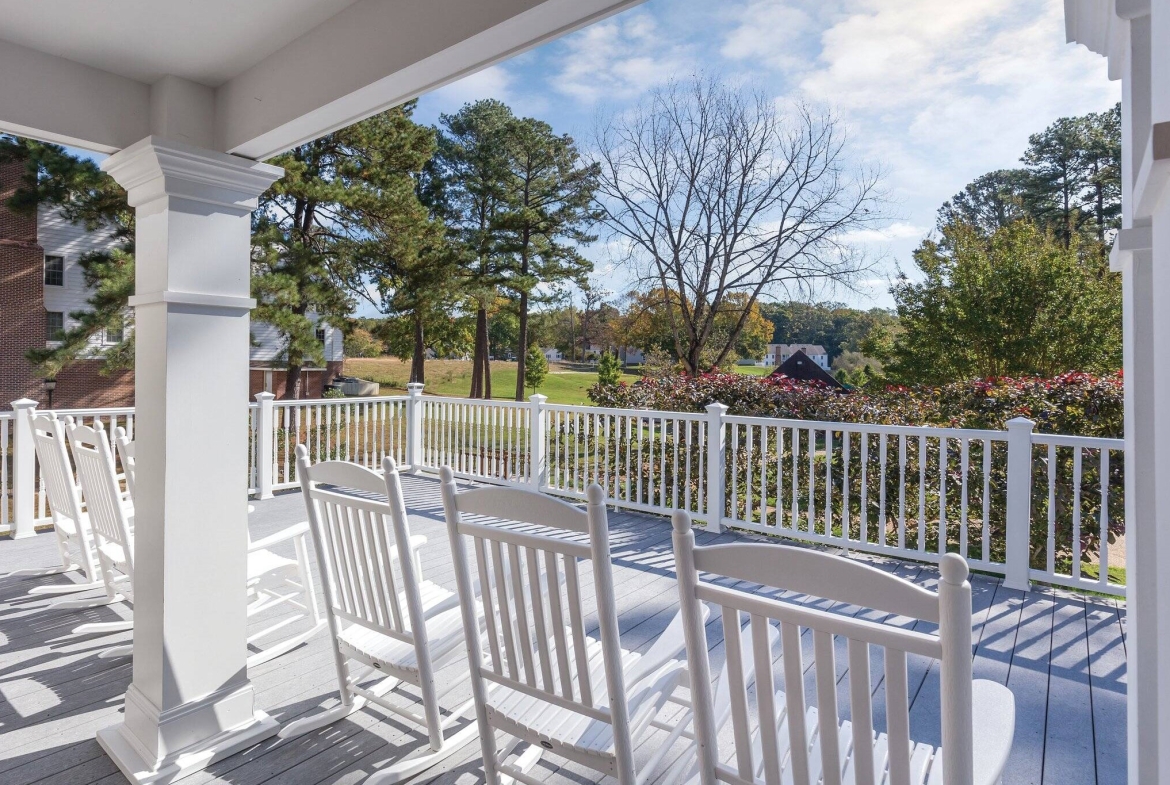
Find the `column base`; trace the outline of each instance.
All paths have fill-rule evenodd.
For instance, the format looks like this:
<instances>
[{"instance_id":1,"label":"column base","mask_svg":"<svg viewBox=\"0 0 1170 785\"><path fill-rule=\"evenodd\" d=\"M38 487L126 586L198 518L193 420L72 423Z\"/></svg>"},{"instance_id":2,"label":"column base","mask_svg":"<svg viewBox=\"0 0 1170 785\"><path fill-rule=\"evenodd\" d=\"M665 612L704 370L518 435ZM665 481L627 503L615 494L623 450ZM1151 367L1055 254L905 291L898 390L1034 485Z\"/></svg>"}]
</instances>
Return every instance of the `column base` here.
<instances>
[{"instance_id":1,"label":"column base","mask_svg":"<svg viewBox=\"0 0 1170 785\"><path fill-rule=\"evenodd\" d=\"M243 726L222 732L216 736L171 755L155 766L145 760L128 737L129 732L123 723L97 731L96 737L99 744L130 782L136 785L162 785L176 781L202 770L213 763L243 750L277 734L281 724L264 712L257 710L251 722Z\"/></svg>"}]
</instances>

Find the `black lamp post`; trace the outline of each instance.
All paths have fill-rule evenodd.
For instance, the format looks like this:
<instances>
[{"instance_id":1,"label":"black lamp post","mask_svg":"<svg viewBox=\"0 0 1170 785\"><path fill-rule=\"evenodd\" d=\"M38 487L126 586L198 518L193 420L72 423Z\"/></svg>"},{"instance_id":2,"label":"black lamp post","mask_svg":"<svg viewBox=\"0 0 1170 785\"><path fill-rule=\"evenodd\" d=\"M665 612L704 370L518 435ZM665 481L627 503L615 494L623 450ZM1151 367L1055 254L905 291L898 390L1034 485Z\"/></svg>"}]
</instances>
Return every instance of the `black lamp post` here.
<instances>
[{"instance_id":1,"label":"black lamp post","mask_svg":"<svg viewBox=\"0 0 1170 785\"><path fill-rule=\"evenodd\" d=\"M50 411L53 407L53 393L57 384L55 378L47 378L43 380L42 385L43 389L48 393L48 407Z\"/></svg>"}]
</instances>

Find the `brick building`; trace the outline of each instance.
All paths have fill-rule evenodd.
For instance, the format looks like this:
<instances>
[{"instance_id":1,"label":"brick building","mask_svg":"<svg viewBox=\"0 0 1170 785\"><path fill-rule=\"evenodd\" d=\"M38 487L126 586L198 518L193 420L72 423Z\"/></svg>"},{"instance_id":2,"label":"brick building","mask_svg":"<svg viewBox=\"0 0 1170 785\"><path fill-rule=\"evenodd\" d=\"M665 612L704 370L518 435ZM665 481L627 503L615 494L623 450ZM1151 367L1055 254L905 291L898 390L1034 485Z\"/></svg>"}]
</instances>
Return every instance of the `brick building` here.
<instances>
[{"instance_id":1,"label":"brick building","mask_svg":"<svg viewBox=\"0 0 1170 785\"><path fill-rule=\"evenodd\" d=\"M21 180L22 164L0 164L0 410L7 410L11 401L23 398L38 400L43 408L49 406L49 395L25 355L31 348L50 346L53 332L76 326L72 314L86 308L88 295L78 258L111 242L107 236L66 220L56 211L43 207L34 215L18 214L6 206ZM133 406L133 371L104 373L101 359L80 359L57 376L51 404L56 408ZM280 337L268 324L252 323L251 395L266 389L283 397L286 373L280 366ZM302 397L320 397L325 384L343 369L342 332L326 324L318 325L318 336L325 346L326 367L305 369L302 374ZM95 354L121 340L121 335L101 333L90 340Z\"/></svg>"}]
</instances>

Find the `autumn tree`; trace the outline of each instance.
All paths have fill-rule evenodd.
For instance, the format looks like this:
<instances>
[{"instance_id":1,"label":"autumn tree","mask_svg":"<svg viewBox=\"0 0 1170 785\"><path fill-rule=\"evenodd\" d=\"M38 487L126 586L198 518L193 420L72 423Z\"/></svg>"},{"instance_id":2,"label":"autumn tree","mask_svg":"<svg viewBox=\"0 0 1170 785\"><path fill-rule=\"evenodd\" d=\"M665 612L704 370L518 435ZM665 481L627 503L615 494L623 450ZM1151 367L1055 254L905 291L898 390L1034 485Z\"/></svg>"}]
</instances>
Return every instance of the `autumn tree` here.
<instances>
[{"instance_id":1,"label":"autumn tree","mask_svg":"<svg viewBox=\"0 0 1170 785\"><path fill-rule=\"evenodd\" d=\"M665 302L672 347L688 374L723 364L734 351L752 309L740 306L741 319L715 339L715 328L731 295L742 295L744 306L753 305L766 291L815 289L848 282L868 265L863 255L849 243L852 232L882 220L878 173L851 165L844 127L834 115L801 104L781 113L771 96L698 77L655 90L634 110L611 117L597 131L596 146L601 169L599 199L606 223L642 286L675 293Z\"/></svg>"},{"instance_id":2,"label":"autumn tree","mask_svg":"<svg viewBox=\"0 0 1170 785\"><path fill-rule=\"evenodd\" d=\"M762 358L773 333L773 324L762 315L759 302L749 302L749 296L742 292L732 292L724 298L710 328L711 346L699 352L698 357L704 369L731 366L741 357ZM646 351L654 350L665 351L675 356L675 336L672 324L680 309L678 297L673 291L655 289L647 292L632 293L620 330L627 344ZM715 355L717 345L721 355Z\"/></svg>"}]
</instances>

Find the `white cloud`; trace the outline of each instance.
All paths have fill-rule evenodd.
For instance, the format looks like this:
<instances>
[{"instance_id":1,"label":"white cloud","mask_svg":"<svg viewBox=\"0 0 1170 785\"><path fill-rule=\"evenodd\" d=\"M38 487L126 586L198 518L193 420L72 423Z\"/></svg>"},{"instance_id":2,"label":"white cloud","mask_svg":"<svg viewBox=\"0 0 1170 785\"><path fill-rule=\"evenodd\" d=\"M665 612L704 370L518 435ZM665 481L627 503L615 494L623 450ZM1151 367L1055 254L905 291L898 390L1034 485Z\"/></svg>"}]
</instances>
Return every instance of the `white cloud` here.
<instances>
[{"instance_id":1,"label":"white cloud","mask_svg":"<svg viewBox=\"0 0 1170 785\"><path fill-rule=\"evenodd\" d=\"M446 111L455 110L467 103L486 98L495 98L505 102L513 100L511 88L514 80L510 71L503 65L495 65L471 74L457 81L447 85L428 95Z\"/></svg>"},{"instance_id":2,"label":"white cloud","mask_svg":"<svg viewBox=\"0 0 1170 785\"><path fill-rule=\"evenodd\" d=\"M787 0L752 0L743 7L732 11L730 15L735 25L724 39L720 52L725 58L757 64L762 63L772 68L788 71L802 70L809 62L801 44L801 40L816 34L815 22L810 13Z\"/></svg>"},{"instance_id":3,"label":"white cloud","mask_svg":"<svg viewBox=\"0 0 1170 785\"><path fill-rule=\"evenodd\" d=\"M893 240L916 239L922 238L931 231L928 227L924 227L905 222L895 222L883 228L877 229L870 228L854 230L843 235L841 239L845 242L853 244L876 243L887 242Z\"/></svg>"},{"instance_id":4,"label":"white cloud","mask_svg":"<svg viewBox=\"0 0 1170 785\"><path fill-rule=\"evenodd\" d=\"M561 67L550 79L555 90L588 105L603 100L626 100L635 97L673 77L683 77L696 70L697 61L688 54L686 45L677 42L662 32L653 17L642 12L624 14L593 25L565 39L563 50L558 58Z\"/></svg>"}]
</instances>

